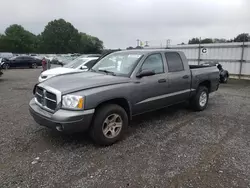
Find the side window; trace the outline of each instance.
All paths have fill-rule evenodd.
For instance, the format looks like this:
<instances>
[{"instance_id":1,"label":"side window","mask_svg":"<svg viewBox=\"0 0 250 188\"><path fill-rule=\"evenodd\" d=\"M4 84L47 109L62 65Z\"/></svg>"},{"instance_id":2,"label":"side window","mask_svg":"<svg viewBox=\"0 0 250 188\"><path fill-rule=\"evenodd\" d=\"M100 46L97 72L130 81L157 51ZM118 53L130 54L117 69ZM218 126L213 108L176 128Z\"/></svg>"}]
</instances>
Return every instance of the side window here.
<instances>
[{"instance_id":1,"label":"side window","mask_svg":"<svg viewBox=\"0 0 250 188\"><path fill-rule=\"evenodd\" d=\"M22 60L24 58L22 57L16 57L15 61L16 60L18 62Z\"/></svg>"},{"instance_id":2,"label":"side window","mask_svg":"<svg viewBox=\"0 0 250 188\"><path fill-rule=\"evenodd\" d=\"M93 67L95 65L96 61L97 60L91 60L84 65L88 67L88 69L89 69Z\"/></svg>"},{"instance_id":3,"label":"side window","mask_svg":"<svg viewBox=\"0 0 250 188\"><path fill-rule=\"evenodd\" d=\"M155 54L148 56L146 60L144 62L141 68L141 70L151 70L155 72L155 74L163 73L164 71L163 61L162 58L161 54Z\"/></svg>"},{"instance_id":4,"label":"side window","mask_svg":"<svg viewBox=\"0 0 250 188\"><path fill-rule=\"evenodd\" d=\"M22 60L25 61L29 60L29 58L27 57L22 57Z\"/></svg>"},{"instance_id":5,"label":"side window","mask_svg":"<svg viewBox=\"0 0 250 188\"><path fill-rule=\"evenodd\" d=\"M168 67L169 72L176 72L183 71L184 69L183 63L181 58L179 54L175 52L166 52L165 55L167 61Z\"/></svg>"}]
</instances>

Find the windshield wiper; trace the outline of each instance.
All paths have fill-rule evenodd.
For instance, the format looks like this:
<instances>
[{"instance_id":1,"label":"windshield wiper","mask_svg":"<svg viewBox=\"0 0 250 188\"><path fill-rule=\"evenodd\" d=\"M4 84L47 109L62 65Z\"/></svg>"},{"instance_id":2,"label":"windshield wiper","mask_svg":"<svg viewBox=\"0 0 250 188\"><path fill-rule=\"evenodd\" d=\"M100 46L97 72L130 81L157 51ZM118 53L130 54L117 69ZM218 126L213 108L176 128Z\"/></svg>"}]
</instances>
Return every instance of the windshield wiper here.
<instances>
[{"instance_id":1,"label":"windshield wiper","mask_svg":"<svg viewBox=\"0 0 250 188\"><path fill-rule=\"evenodd\" d=\"M113 76L117 76L116 75L114 72L103 69L100 69L97 71L102 72L103 72L107 74L112 74Z\"/></svg>"}]
</instances>

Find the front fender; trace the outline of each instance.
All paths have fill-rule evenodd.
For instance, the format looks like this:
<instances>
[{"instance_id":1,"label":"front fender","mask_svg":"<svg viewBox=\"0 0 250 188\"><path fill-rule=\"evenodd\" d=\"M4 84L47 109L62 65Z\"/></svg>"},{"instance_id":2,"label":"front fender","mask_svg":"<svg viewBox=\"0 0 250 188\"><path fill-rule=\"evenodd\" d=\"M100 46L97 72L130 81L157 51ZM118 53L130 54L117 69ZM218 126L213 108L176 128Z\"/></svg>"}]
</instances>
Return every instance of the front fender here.
<instances>
[{"instance_id":1,"label":"front fender","mask_svg":"<svg viewBox=\"0 0 250 188\"><path fill-rule=\"evenodd\" d=\"M125 99L129 104L131 109L132 103L131 105L132 99L131 101L132 96L131 91L132 93L134 89L132 88L134 87L132 83L120 83L122 84L118 84L106 86L95 88L85 90L74 93L74 94L78 95L83 96L86 98L85 105L86 109L94 109L99 105L104 102L116 99Z\"/></svg>"}]
</instances>

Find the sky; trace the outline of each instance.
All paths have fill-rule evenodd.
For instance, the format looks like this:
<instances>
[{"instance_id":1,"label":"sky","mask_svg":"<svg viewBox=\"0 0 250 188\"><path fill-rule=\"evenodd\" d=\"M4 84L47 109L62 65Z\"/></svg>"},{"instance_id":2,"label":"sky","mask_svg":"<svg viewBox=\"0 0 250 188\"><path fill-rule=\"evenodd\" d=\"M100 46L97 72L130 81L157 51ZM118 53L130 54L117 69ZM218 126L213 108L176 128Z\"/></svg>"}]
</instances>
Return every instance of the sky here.
<instances>
[{"instance_id":1,"label":"sky","mask_svg":"<svg viewBox=\"0 0 250 188\"><path fill-rule=\"evenodd\" d=\"M166 40L170 39L170 45L178 44L182 42L186 43L193 37L210 38L225 38L227 39L234 38L237 34L245 32L250 33L250 0L0 0L1 9L0 14L0 33L4 33L4 31L10 24L20 24L26 29L35 34L41 33L48 22L52 20L62 18L71 23L80 31L97 37L103 41L105 48L125 48L129 46L136 46L136 40L139 39L145 44L146 40L150 46L166 46Z\"/></svg>"}]
</instances>

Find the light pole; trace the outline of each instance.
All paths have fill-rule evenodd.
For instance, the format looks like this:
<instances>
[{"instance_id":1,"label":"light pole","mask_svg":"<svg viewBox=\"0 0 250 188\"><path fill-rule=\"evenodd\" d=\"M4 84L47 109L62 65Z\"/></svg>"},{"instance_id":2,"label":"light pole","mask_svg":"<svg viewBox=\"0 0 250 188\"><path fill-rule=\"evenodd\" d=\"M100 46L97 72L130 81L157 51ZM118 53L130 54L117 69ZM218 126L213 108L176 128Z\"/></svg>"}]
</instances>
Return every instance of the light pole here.
<instances>
[{"instance_id":1,"label":"light pole","mask_svg":"<svg viewBox=\"0 0 250 188\"><path fill-rule=\"evenodd\" d=\"M166 41L166 48L170 48L169 47L171 41L172 40L168 39Z\"/></svg>"}]
</instances>

